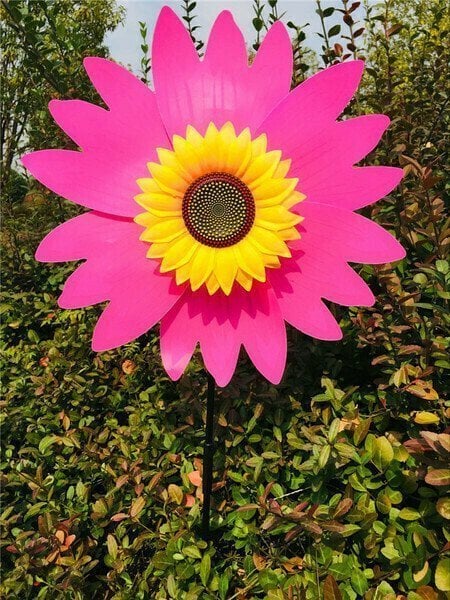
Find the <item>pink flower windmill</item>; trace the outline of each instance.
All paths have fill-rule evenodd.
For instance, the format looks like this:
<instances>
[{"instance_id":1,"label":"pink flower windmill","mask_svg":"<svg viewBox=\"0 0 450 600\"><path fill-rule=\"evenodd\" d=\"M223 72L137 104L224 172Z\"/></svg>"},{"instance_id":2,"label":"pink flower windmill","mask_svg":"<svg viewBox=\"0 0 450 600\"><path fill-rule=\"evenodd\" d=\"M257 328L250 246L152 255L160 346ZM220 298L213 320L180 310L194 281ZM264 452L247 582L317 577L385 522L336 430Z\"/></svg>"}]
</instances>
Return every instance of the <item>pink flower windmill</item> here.
<instances>
[{"instance_id":1,"label":"pink flower windmill","mask_svg":"<svg viewBox=\"0 0 450 600\"><path fill-rule=\"evenodd\" d=\"M78 100L51 100L49 107L56 122L78 145L81 151L43 150L23 156L23 163L35 178L56 193L91 210L57 227L40 244L35 258L49 262L85 260L66 281L58 305L68 309L108 302L94 329L92 347L99 352L130 342L161 321L161 358L172 379L180 378L198 343L207 369L221 387L231 380L242 345L258 370L273 383L280 382L286 363L285 321L308 335L325 340L341 339L341 330L322 299L346 305L372 305L374 294L347 263L385 263L403 258L404 250L390 234L376 224L354 212L388 194L402 178L402 169L384 166L353 166L374 148L390 121L385 115L368 115L343 121L336 120L354 94L364 69L361 60L326 68L290 92L292 69L291 43L284 25L277 21L268 32L250 67L243 36L227 10L219 15L211 32L203 60L199 58L187 31L173 11L166 7L161 10L154 34L152 57L154 92L118 64L99 58L86 58L84 68L109 109Z\"/></svg>"},{"instance_id":2,"label":"pink flower windmill","mask_svg":"<svg viewBox=\"0 0 450 600\"><path fill-rule=\"evenodd\" d=\"M23 163L34 177L57 194L91 210L56 227L41 243L35 257L41 261L83 261L66 282L58 304L67 310L107 302L93 333L92 349L103 352L131 341L161 322L161 353L164 366L171 378L179 379L198 344L209 376L204 474L203 532L208 535L212 464L212 425L214 382L224 387L233 375L242 345L258 370L273 383L279 383L286 365L286 322L308 335L324 340L339 340L343 334L323 299L346 305L373 305L374 295L348 263L383 263L402 259L405 251L391 235L375 223L353 212L387 195L401 180L402 169L384 166L354 166L374 148L390 121L385 115L368 115L343 121L337 119L356 91L364 66L359 60L328 67L291 91L292 51L289 35L281 22L273 24L250 66L244 39L229 11L221 12L212 29L203 59L199 58L187 31L173 11L166 7L161 11L154 33L152 55L153 91L119 65L101 58L87 58L83 64L108 109L78 100L51 100L49 107L55 120L81 150L42 150L23 156Z\"/></svg>"}]
</instances>

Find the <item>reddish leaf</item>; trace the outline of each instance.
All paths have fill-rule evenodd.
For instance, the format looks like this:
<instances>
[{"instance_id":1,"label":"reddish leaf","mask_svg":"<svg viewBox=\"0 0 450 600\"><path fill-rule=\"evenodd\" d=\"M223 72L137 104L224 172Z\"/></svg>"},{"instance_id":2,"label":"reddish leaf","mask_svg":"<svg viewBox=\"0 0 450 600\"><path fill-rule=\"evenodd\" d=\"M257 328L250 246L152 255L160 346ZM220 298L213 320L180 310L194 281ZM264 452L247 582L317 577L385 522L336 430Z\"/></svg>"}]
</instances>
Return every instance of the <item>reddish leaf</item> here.
<instances>
[{"instance_id":1,"label":"reddish leaf","mask_svg":"<svg viewBox=\"0 0 450 600\"><path fill-rule=\"evenodd\" d=\"M436 486L446 486L450 485L450 469L434 469L429 471L425 477L425 480L428 484Z\"/></svg>"},{"instance_id":2,"label":"reddish leaf","mask_svg":"<svg viewBox=\"0 0 450 600\"><path fill-rule=\"evenodd\" d=\"M324 600L342 600L342 595L340 591L336 581L332 575L328 575L325 580L323 588L323 596Z\"/></svg>"}]
</instances>

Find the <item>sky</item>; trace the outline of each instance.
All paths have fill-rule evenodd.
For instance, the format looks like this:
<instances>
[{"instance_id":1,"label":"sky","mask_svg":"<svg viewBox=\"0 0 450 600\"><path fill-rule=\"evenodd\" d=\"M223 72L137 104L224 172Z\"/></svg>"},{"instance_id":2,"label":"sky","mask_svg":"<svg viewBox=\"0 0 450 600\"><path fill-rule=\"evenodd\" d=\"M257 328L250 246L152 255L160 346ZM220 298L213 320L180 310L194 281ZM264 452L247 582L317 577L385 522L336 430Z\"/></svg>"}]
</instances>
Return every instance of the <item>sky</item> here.
<instances>
[{"instance_id":1,"label":"sky","mask_svg":"<svg viewBox=\"0 0 450 600\"><path fill-rule=\"evenodd\" d=\"M133 71L138 72L140 67L140 60L142 53L140 49L141 39L139 33L139 21L146 22L148 30L150 43L157 16L162 6L169 5L181 16L180 0L119 0L118 3L125 7L127 13L125 23L107 36L106 42L110 49L112 58L123 64L131 66ZM218 13L225 8L231 10L236 21L242 30L249 46L254 42L255 32L251 23L254 16L251 0L197 0L197 6L194 12L197 16L196 24L202 26L196 33L203 41L207 40L207 35L214 20ZM286 15L282 18L284 22L291 20L298 25L310 24L306 31L308 45L320 52L321 40L314 32L319 31L321 27L319 18L315 11L317 7L315 0L279 0L278 9L280 14L286 11ZM323 8L330 6L340 6L336 0L323 0L321 4ZM326 20L330 28L340 15L335 20L334 15ZM361 16L360 8L352 16ZM337 37L332 40L337 42Z\"/></svg>"}]
</instances>

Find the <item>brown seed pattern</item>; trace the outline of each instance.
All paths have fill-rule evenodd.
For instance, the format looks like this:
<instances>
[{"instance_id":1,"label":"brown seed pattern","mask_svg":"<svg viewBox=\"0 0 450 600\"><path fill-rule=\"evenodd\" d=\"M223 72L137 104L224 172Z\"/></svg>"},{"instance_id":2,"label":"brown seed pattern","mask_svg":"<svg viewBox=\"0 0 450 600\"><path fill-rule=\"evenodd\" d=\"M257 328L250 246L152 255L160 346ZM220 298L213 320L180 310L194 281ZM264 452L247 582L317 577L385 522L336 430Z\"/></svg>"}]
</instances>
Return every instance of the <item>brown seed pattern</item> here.
<instances>
[{"instance_id":1,"label":"brown seed pattern","mask_svg":"<svg viewBox=\"0 0 450 600\"><path fill-rule=\"evenodd\" d=\"M213 172L202 176L191 184L184 195L182 207L182 215L187 228L191 235L198 241L207 246L219 248L231 246L235 244L245 237L252 227L255 217L255 203L251 191L240 179L228 173Z\"/></svg>"}]
</instances>

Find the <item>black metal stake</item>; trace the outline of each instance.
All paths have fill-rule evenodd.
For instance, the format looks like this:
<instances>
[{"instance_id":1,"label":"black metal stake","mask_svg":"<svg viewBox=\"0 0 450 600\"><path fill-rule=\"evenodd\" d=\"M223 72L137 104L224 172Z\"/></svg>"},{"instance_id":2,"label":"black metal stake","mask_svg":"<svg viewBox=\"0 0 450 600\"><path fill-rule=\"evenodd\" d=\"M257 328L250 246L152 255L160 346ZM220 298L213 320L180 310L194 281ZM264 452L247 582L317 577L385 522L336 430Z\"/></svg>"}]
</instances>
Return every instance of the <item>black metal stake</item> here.
<instances>
[{"instance_id":1,"label":"black metal stake","mask_svg":"<svg viewBox=\"0 0 450 600\"><path fill-rule=\"evenodd\" d=\"M210 527L210 509L212 485L213 460L214 450L214 438L213 434L214 424L214 410L215 382L212 376L208 372L207 376L208 380L207 393L206 420L205 437L203 457L203 471L202 484L203 498L202 521L202 526L201 530L202 536L205 541L209 540L211 536Z\"/></svg>"}]
</instances>

